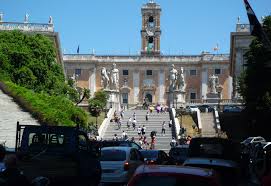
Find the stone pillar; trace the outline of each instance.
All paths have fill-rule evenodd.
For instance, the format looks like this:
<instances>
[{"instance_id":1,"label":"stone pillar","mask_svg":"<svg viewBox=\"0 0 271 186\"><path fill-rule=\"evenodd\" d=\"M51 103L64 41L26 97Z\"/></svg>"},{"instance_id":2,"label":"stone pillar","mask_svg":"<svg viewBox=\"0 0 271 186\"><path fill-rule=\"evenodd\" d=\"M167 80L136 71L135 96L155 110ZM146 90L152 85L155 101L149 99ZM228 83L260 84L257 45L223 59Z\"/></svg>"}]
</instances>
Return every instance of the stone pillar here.
<instances>
[{"instance_id":1,"label":"stone pillar","mask_svg":"<svg viewBox=\"0 0 271 186\"><path fill-rule=\"evenodd\" d=\"M94 96L94 94L96 91L96 69L94 66L94 68L90 70L89 84L89 88L91 92L91 96Z\"/></svg>"},{"instance_id":2,"label":"stone pillar","mask_svg":"<svg viewBox=\"0 0 271 186\"><path fill-rule=\"evenodd\" d=\"M164 70L160 70L159 79L159 103L163 103L164 101L165 86L165 74Z\"/></svg>"},{"instance_id":3,"label":"stone pillar","mask_svg":"<svg viewBox=\"0 0 271 186\"><path fill-rule=\"evenodd\" d=\"M231 99L232 99L233 87L233 79L230 75L228 78L228 98Z\"/></svg>"},{"instance_id":4,"label":"stone pillar","mask_svg":"<svg viewBox=\"0 0 271 186\"><path fill-rule=\"evenodd\" d=\"M206 98L208 86L208 72L206 68L204 68L202 69L201 78L201 99L206 99L207 97Z\"/></svg>"},{"instance_id":5,"label":"stone pillar","mask_svg":"<svg viewBox=\"0 0 271 186\"><path fill-rule=\"evenodd\" d=\"M133 86L134 94L134 102L133 100L134 104L135 104L139 102L139 73L138 71L134 71L133 74L133 84L134 88Z\"/></svg>"}]
</instances>

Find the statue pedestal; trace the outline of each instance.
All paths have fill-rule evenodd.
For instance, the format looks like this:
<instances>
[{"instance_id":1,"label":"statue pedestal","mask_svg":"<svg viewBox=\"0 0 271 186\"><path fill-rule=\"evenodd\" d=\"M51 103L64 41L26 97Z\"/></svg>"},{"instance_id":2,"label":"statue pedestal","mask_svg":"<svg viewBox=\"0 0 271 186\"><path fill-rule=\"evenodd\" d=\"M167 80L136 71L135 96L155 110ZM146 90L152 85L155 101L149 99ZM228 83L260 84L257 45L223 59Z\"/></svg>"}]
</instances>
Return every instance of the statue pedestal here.
<instances>
[{"instance_id":1,"label":"statue pedestal","mask_svg":"<svg viewBox=\"0 0 271 186\"><path fill-rule=\"evenodd\" d=\"M185 99L185 93L187 92L180 90L175 90L174 95L175 93L175 98L177 103L174 104L177 104L177 108L184 107L186 102Z\"/></svg>"},{"instance_id":2,"label":"statue pedestal","mask_svg":"<svg viewBox=\"0 0 271 186\"><path fill-rule=\"evenodd\" d=\"M105 91L109 96L108 102L107 104L107 108L113 108L117 111L120 111L120 94L118 90L111 90L105 89Z\"/></svg>"},{"instance_id":3,"label":"statue pedestal","mask_svg":"<svg viewBox=\"0 0 271 186\"><path fill-rule=\"evenodd\" d=\"M219 93L207 93L207 102L210 103L218 103L220 99L220 97Z\"/></svg>"}]
</instances>

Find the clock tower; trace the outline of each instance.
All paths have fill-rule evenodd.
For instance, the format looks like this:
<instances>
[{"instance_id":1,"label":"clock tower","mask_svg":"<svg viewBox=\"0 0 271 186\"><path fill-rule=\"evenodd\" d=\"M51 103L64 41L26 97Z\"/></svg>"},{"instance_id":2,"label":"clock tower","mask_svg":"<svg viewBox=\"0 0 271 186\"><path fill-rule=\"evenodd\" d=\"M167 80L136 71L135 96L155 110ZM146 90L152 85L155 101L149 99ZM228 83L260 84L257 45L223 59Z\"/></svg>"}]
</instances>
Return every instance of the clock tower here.
<instances>
[{"instance_id":1,"label":"clock tower","mask_svg":"<svg viewBox=\"0 0 271 186\"><path fill-rule=\"evenodd\" d=\"M161 34L160 25L160 19L161 9L160 5L157 4L153 1L155 0L151 0L141 8L142 18L141 42L141 55L146 56L159 56L160 54L160 38Z\"/></svg>"}]
</instances>

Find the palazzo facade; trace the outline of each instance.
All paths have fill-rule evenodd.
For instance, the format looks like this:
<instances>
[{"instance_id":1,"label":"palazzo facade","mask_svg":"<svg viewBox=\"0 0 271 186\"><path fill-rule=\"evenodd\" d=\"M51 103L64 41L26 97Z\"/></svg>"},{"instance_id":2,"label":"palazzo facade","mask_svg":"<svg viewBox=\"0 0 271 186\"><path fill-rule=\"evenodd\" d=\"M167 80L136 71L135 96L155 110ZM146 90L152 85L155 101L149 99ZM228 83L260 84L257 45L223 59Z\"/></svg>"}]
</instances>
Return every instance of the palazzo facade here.
<instances>
[{"instance_id":1,"label":"palazzo facade","mask_svg":"<svg viewBox=\"0 0 271 186\"><path fill-rule=\"evenodd\" d=\"M120 100L121 104L125 104L134 105L143 102L144 98L148 98L149 102L156 103L167 104L169 100L169 68L173 63L178 72L183 66L186 86L185 91L187 102L200 102L206 99L209 91L209 77L213 75L217 76L219 80L219 84L222 88L221 95L221 99L231 99L232 91L232 80L229 69L230 63L230 56L227 54L218 54L202 53L198 55L162 55L160 51L160 44L161 30L160 23L161 7L156 3L151 1L141 7L142 19L142 28L140 32L141 36L141 54L132 56L130 55L120 55L116 56L110 55L80 54L64 54L63 59L66 76L69 78L75 75L77 86L90 89L92 96L95 91L102 89L101 76L101 70L104 66L109 71L112 67L114 62L119 70L119 84Z\"/></svg>"}]
</instances>

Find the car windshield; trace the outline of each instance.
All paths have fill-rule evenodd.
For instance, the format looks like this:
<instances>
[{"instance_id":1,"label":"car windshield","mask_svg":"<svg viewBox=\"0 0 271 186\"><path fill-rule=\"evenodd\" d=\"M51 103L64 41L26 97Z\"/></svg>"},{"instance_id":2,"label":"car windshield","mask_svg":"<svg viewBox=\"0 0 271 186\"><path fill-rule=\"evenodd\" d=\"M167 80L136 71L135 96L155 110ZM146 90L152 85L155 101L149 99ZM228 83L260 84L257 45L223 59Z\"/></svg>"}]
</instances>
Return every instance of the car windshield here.
<instances>
[{"instance_id":1,"label":"car windshield","mask_svg":"<svg viewBox=\"0 0 271 186\"><path fill-rule=\"evenodd\" d=\"M135 182L134 186L147 186L145 185L152 186L208 186L210 185L207 180L201 179L197 179L193 177L185 176L187 177L182 177L177 174L175 175L164 175L164 176L160 174L155 175L153 174L154 175L142 176Z\"/></svg>"},{"instance_id":2,"label":"car windshield","mask_svg":"<svg viewBox=\"0 0 271 186\"><path fill-rule=\"evenodd\" d=\"M244 142L245 143L250 143L251 142L253 138L251 137L247 138Z\"/></svg>"},{"instance_id":3,"label":"car windshield","mask_svg":"<svg viewBox=\"0 0 271 186\"><path fill-rule=\"evenodd\" d=\"M153 151L148 150L144 151L140 151L143 157L146 158L156 158L158 154L158 151Z\"/></svg>"},{"instance_id":4,"label":"car windshield","mask_svg":"<svg viewBox=\"0 0 271 186\"><path fill-rule=\"evenodd\" d=\"M126 160L126 152L122 150L112 149L108 150L110 149L105 149L107 150L102 150L101 153L101 157L100 161L122 161Z\"/></svg>"}]
</instances>

